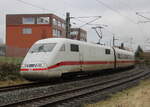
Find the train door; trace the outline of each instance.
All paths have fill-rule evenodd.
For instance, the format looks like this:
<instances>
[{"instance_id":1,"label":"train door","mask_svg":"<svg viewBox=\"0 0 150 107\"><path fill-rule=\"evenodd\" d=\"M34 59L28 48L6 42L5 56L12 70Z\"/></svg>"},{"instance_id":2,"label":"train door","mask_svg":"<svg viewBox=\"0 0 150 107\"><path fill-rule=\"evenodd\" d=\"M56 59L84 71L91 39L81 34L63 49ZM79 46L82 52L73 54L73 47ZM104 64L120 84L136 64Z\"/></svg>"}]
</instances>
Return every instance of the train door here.
<instances>
[{"instance_id":1,"label":"train door","mask_svg":"<svg viewBox=\"0 0 150 107\"><path fill-rule=\"evenodd\" d=\"M116 51L114 47L112 47L112 48L114 52L114 68L115 70L117 66L117 62Z\"/></svg>"},{"instance_id":2,"label":"train door","mask_svg":"<svg viewBox=\"0 0 150 107\"><path fill-rule=\"evenodd\" d=\"M71 50L70 59L74 60L72 61L78 61L76 62L75 63L76 66L74 66L72 67L74 71L81 71L82 69L82 59L83 59L81 51L83 51L79 48L81 48L80 45L76 44L71 44L70 47L71 45Z\"/></svg>"},{"instance_id":3,"label":"train door","mask_svg":"<svg viewBox=\"0 0 150 107\"><path fill-rule=\"evenodd\" d=\"M84 70L83 69L83 55L81 49L79 50L79 54L80 66L80 71Z\"/></svg>"}]
</instances>

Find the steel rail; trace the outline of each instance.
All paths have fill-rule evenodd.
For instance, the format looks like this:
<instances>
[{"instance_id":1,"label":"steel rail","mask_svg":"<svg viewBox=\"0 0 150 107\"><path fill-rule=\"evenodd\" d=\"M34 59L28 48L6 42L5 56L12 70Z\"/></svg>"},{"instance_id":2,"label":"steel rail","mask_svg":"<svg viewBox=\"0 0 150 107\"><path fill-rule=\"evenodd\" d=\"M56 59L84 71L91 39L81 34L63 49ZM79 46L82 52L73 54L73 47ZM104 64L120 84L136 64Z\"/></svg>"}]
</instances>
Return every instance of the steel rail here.
<instances>
[{"instance_id":1,"label":"steel rail","mask_svg":"<svg viewBox=\"0 0 150 107\"><path fill-rule=\"evenodd\" d=\"M0 93L5 92L16 90L28 88L31 88L40 86L44 86L49 84L51 83L41 82L34 82L30 83L26 83L24 84L14 85L10 86L0 87Z\"/></svg>"},{"instance_id":2,"label":"steel rail","mask_svg":"<svg viewBox=\"0 0 150 107\"><path fill-rule=\"evenodd\" d=\"M150 72L134 72L134 73L121 76L122 77L118 77L103 81L97 82L99 83L87 84L83 86L77 87L71 89L67 89L62 91L51 93L48 94L43 96L39 96L37 97L24 100L20 100L20 101L8 104L1 105L4 106L15 106L20 105L18 106L24 105L28 105L28 106L32 104L35 105L38 103L38 105L42 106L45 105L52 105L57 104L63 101L67 100L81 96L89 94L94 92L97 91L103 90L115 87L119 85L127 83L143 77L150 74Z\"/></svg>"}]
</instances>

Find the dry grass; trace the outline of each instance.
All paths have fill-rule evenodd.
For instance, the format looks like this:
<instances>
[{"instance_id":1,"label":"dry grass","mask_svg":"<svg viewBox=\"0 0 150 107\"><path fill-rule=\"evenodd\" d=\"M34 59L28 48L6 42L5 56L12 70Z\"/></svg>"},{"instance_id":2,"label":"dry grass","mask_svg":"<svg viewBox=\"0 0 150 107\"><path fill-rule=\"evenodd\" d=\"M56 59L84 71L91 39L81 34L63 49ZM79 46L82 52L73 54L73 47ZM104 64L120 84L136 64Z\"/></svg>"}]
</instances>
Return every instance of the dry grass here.
<instances>
[{"instance_id":1,"label":"dry grass","mask_svg":"<svg viewBox=\"0 0 150 107\"><path fill-rule=\"evenodd\" d=\"M0 81L0 87L1 87L9 86L22 84L29 83L31 82L24 80L19 80L11 81L13 80L9 80L7 81Z\"/></svg>"},{"instance_id":2,"label":"dry grass","mask_svg":"<svg viewBox=\"0 0 150 107\"><path fill-rule=\"evenodd\" d=\"M112 97L104 101L99 102L94 104L88 104L83 106L86 107L150 107L150 80L145 80L147 81L143 81L140 83L141 84L133 88L126 90L122 92L120 92L116 94L112 95Z\"/></svg>"}]
</instances>

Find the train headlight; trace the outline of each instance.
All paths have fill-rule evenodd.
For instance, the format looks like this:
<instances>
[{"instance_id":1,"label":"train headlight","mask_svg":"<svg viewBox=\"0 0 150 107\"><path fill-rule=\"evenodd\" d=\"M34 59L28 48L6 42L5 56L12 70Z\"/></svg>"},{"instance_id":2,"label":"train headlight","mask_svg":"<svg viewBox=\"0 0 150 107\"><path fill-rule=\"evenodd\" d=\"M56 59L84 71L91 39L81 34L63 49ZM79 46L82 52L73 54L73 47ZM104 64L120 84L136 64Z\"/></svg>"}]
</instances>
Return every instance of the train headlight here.
<instances>
[{"instance_id":1,"label":"train headlight","mask_svg":"<svg viewBox=\"0 0 150 107\"><path fill-rule=\"evenodd\" d=\"M21 67L26 67L26 64L22 64Z\"/></svg>"}]
</instances>

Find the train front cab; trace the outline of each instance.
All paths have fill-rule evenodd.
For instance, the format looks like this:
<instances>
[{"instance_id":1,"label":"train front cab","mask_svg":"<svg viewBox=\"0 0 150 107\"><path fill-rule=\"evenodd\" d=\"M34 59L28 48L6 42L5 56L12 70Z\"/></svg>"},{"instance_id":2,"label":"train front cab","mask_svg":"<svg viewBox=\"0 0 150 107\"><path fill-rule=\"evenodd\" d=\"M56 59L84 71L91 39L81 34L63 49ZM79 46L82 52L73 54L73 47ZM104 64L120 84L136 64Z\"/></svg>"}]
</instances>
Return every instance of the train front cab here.
<instances>
[{"instance_id":1,"label":"train front cab","mask_svg":"<svg viewBox=\"0 0 150 107\"><path fill-rule=\"evenodd\" d=\"M29 80L45 80L53 78L59 77L61 76L61 72L56 72L56 70L55 69L51 69L54 64L53 63L55 62L53 62L55 58L55 54L57 53L56 51L59 44L55 42L51 43L36 43L32 46L24 59L24 60L21 66L21 70L20 72L23 77Z\"/></svg>"}]
</instances>

